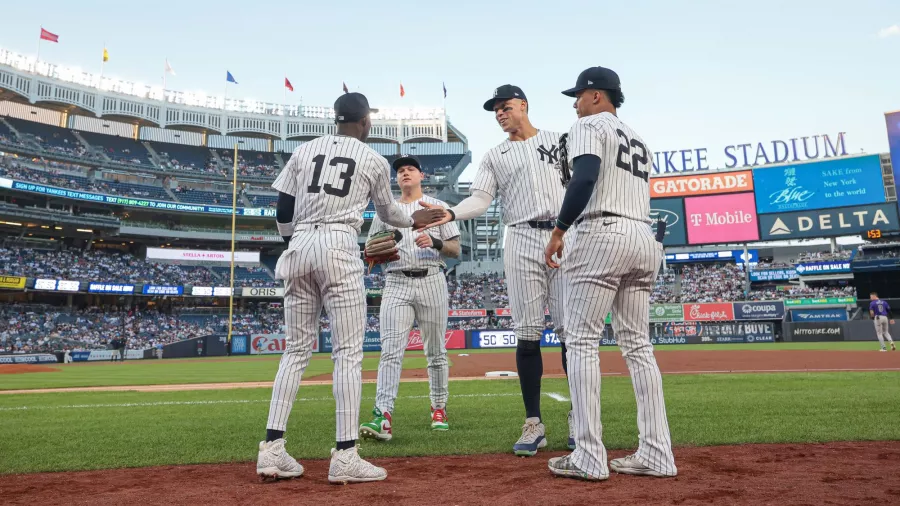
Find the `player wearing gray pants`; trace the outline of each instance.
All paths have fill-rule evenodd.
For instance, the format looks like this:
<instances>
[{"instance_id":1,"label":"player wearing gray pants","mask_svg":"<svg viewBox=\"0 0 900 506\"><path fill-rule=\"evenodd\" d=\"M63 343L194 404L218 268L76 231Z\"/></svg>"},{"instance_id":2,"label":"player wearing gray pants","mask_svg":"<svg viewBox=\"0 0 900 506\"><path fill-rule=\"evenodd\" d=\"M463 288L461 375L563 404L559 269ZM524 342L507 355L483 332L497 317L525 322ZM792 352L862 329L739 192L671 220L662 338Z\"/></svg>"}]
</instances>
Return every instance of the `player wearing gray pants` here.
<instances>
[{"instance_id":1,"label":"player wearing gray pants","mask_svg":"<svg viewBox=\"0 0 900 506\"><path fill-rule=\"evenodd\" d=\"M897 350L889 331L889 325L895 322L889 318L891 310L890 306L886 301L879 299L877 292L872 292L870 295L871 302L869 308L869 314L873 319L877 337L880 343L880 351L886 351L885 340L887 340L892 350Z\"/></svg>"},{"instance_id":2,"label":"player wearing gray pants","mask_svg":"<svg viewBox=\"0 0 900 506\"><path fill-rule=\"evenodd\" d=\"M410 228L401 229L402 239L396 246L398 258L385 264L386 275L380 312L381 354L378 370L376 401L372 421L360 425L360 436L385 441L392 439L394 403L398 394L403 358L414 322L418 323L427 362L431 404L431 426L433 430L449 430L447 412L449 365L445 345L448 311L448 294L441 256L458 257L460 252L459 229L455 223L448 223L423 234L415 232ZM404 156L396 160L393 165L402 194L397 205L409 214L423 208L419 201L446 208L446 203L423 194L421 186L424 176L419 160L413 156ZM370 229L370 238L390 228L376 217Z\"/></svg>"}]
</instances>

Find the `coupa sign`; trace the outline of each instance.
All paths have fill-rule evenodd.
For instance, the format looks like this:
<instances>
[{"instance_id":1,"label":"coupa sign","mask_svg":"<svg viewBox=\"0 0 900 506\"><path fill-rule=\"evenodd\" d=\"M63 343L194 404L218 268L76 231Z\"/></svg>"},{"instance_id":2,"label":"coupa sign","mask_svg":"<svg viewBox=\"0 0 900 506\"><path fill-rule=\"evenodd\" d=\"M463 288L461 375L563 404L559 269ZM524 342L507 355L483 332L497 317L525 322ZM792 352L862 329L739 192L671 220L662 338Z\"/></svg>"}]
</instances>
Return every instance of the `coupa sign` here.
<instances>
[{"instance_id":1,"label":"coupa sign","mask_svg":"<svg viewBox=\"0 0 900 506\"><path fill-rule=\"evenodd\" d=\"M783 319L785 312L784 304L780 301L764 301L760 302L734 302L734 314L736 320L752 320Z\"/></svg>"}]
</instances>

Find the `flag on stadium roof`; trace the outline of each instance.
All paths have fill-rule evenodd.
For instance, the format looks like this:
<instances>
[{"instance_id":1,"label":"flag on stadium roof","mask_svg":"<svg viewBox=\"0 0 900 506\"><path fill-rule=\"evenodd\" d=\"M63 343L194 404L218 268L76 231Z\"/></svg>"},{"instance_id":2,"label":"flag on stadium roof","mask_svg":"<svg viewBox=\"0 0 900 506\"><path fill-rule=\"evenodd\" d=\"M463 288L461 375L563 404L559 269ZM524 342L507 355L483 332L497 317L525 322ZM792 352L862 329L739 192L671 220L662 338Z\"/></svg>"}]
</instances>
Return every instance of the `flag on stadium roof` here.
<instances>
[{"instance_id":1,"label":"flag on stadium roof","mask_svg":"<svg viewBox=\"0 0 900 506\"><path fill-rule=\"evenodd\" d=\"M108 50L104 47L103 52L102 62L108 62L109 58Z\"/></svg>"},{"instance_id":2,"label":"flag on stadium roof","mask_svg":"<svg viewBox=\"0 0 900 506\"><path fill-rule=\"evenodd\" d=\"M445 83L442 82L443 90L443 95L445 99L447 96L447 89Z\"/></svg>"},{"instance_id":3,"label":"flag on stadium roof","mask_svg":"<svg viewBox=\"0 0 900 506\"><path fill-rule=\"evenodd\" d=\"M348 87L347 87L346 83L342 82L343 88L344 93L349 93Z\"/></svg>"},{"instance_id":4,"label":"flag on stadium roof","mask_svg":"<svg viewBox=\"0 0 900 506\"><path fill-rule=\"evenodd\" d=\"M239 84L238 83L230 72L231 71L226 71L226 80L227 82L231 82L235 84Z\"/></svg>"},{"instance_id":5,"label":"flag on stadium roof","mask_svg":"<svg viewBox=\"0 0 900 506\"><path fill-rule=\"evenodd\" d=\"M40 39L49 41L51 42L58 43L59 36L46 30L41 27Z\"/></svg>"},{"instance_id":6,"label":"flag on stadium roof","mask_svg":"<svg viewBox=\"0 0 900 506\"><path fill-rule=\"evenodd\" d=\"M292 92L295 90L287 77L285 77L285 87Z\"/></svg>"},{"instance_id":7,"label":"flag on stadium roof","mask_svg":"<svg viewBox=\"0 0 900 506\"><path fill-rule=\"evenodd\" d=\"M167 59L165 61L165 72L170 74L174 76L176 75L174 70L170 64L169 63Z\"/></svg>"},{"instance_id":8,"label":"flag on stadium roof","mask_svg":"<svg viewBox=\"0 0 900 506\"><path fill-rule=\"evenodd\" d=\"M400 86L400 96L403 97L405 96L405 91L401 81Z\"/></svg>"}]
</instances>

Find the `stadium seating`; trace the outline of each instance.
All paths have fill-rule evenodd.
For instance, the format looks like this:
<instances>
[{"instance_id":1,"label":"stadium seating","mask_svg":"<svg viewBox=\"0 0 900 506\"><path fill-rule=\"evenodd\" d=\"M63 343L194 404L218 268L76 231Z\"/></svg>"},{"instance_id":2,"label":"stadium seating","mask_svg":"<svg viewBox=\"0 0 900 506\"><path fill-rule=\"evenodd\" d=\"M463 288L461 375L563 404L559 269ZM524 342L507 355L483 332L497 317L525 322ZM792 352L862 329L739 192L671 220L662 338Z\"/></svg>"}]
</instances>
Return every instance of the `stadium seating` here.
<instances>
[{"instance_id":1,"label":"stadium seating","mask_svg":"<svg viewBox=\"0 0 900 506\"><path fill-rule=\"evenodd\" d=\"M256 267L243 267L235 266L234 273L236 287L278 287L283 286L283 282L274 280L270 274L265 269ZM227 282L230 275L230 267L212 267L212 270L221 276L222 280Z\"/></svg>"},{"instance_id":2,"label":"stadium seating","mask_svg":"<svg viewBox=\"0 0 900 506\"><path fill-rule=\"evenodd\" d=\"M99 148L111 159L122 163L147 166L152 167L154 166L150 158L150 154L142 143L133 139L90 132L78 132L92 147Z\"/></svg>"},{"instance_id":3,"label":"stadium seating","mask_svg":"<svg viewBox=\"0 0 900 506\"><path fill-rule=\"evenodd\" d=\"M449 303L451 309L475 309L484 308L485 286L496 274L483 274L479 275L463 274L454 279L448 279Z\"/></svg>"},{"instance_id":4,"label":"stadium seating","mask_svg":"<svg viewBox=\"0 0 900 506\"><path fill-rule=\"evenodd\" d=\"M114 195L124 195L159 200L168 201L172 200L162 187L129 183L124 183L102 179L98 179L96 185L102 193Z\"/></svg>"},{"instance_id":5,"label":"stadium seating","mask_svg":"<svg viewBox=\"0 0 900 506\"><path fill-rule=\"evenodd\" d=\"M464 155L416 155L422 166L423 172L434 175L448 172L454 168L462 159ZM386 157L391 164L398 158L397 154Z\"/></svg>"},{"instance_id":6,"label":"stadium seating","mask_svg":"<svg viewBox=\"0 0 900 506\"><path fill-rule=\"evenodd\" d=\"M0 158L0 174L8 178L82 191L99 191L99 187L84 176L73 175L53 170L39 170L24 166L13 159Z\"/></svg>"},{"instance_id":7,"label":"stadium seating","mask_svg":"<svg viewBox=\"0 0 900 506\"><path fill-rule=\"evenodd\" d=\"M167 167L177 170L195 170L207 167L212 159L209 149L201 146L192 146L179 144L158 142L150 142L151 146L161 158L167 162Z\"/></svg>"},{"instance_id":8,"label":"stadium seating","mask_svg":"<svg viewBox=\"0 0 900 506\"><path fill-rule=\"evenodd\" d=\"M51 147L59 148L67 152L70 150L74 151L79 147L84 148L81 144L74 136L71 130L46 124L18 119L17 118L3 117L21 134L30 136L41 145L46 148Z\"/></svg>"},{"instance_id":9,"label":"stadium seating","mask_svg":"<svg viewBox=\"0 0 900 506\"><path fill-rule=\"evenodd\" d=\"M279 167L275 159L275 154L270 152L246 151L238 151L238 173L239 177L258 177L273 178L278 175ZM233 164L233 151L229 150L217 150L217 153L223 161L228 167L228 172L231 172Z\"/></svg>"},{"instance_id":10,"label":"stadium seating","mask_svg":"<svg viewBox=\"0 0 900 506\"><path fill-rule=\"evenodd\" d=\"M722 263L720 264L699 264L682 266L681 295L681 302L715 302L745 300L745 296L743 288L744 278L742 268L736 263Z\"/></svg>"},{"instance_id":11,"label":"stadium seating","mask_svg":"<svg viewBox=\"0 0 900 506\"><path fill-rule=\"evenodd\" d=\"M201 204L231 206L232 204L232 193L202 191L196 190L186 190L178 188L173 191L179 201Z\"/></svg>"},{"instance_id":12,"label":"stadium seating","mask_svg":"<svg viewBox=\"0 0 900 506\"><path fill-rule=\"evenodd\" d=\"M253 207L270 207L276 205L277 201L277 195L261 194L246 194L246 197Z\"/></svg>"}]
</instances>

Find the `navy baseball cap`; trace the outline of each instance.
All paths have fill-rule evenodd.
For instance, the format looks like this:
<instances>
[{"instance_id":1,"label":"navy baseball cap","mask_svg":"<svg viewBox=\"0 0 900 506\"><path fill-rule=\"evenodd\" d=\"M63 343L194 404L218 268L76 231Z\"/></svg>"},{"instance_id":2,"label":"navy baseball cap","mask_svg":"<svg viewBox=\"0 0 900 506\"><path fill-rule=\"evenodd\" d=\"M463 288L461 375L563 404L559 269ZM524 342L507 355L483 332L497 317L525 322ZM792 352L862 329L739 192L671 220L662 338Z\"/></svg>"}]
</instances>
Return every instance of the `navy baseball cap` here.
<instances>
[{"instance_id":1,"label":"navy baseball cap","mask_svg":"<svg viewBox=\"0 0 900 506\"><path fill-rule=\"evenodd\" d=\"M493 112L493 107L497 101L503 101L515 98L527 101L527 99L523 91L517 86L507 84L499 87L494 90L492 98L484 103L484 110Z\"/></svg>"},{"instance_id":2,"label":"navy baseball cap","mask_svg":"<svg viewBox=\"0 0 900 506\"><path fill-rule=\"evenodd\" d=\"M393 168L396 172L400 167L407 166L413 166L422 172L420 161L413 155L403 155L395 160L392 165Z\"/></svg>"},{"instance_id":3,"label":"navy baseball cap","mask_svg":"<svg viewBox=\"0 0 900 506\"><path fill-rule=\"evenodd\" d=\"M362 93L353 92L341 95L334 103L335 119L337 123L344 123L355 122L360 120L370 113L377 113L378 109L370 108L367 98Z\"/></svg>"},{"instance_id":4,"label":"navy baseball cap","mask_svg":"<svg viewBox=\"0 0 900 506\"><path fill-rule=\"evenodd\" d=\"M619 77L613 70L598 66L589 68L580 73L577 79L575 87L569 89L562 92L565 96L575 97L577 93L585 89L604 90L619 90L621 85Z\"/></svg>"}]
</instances>

